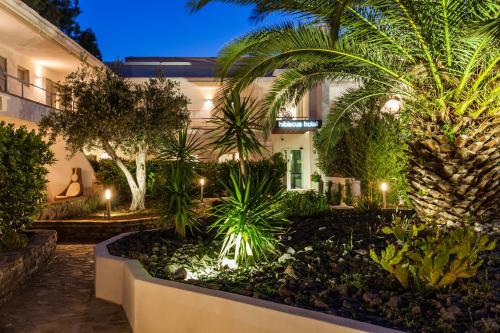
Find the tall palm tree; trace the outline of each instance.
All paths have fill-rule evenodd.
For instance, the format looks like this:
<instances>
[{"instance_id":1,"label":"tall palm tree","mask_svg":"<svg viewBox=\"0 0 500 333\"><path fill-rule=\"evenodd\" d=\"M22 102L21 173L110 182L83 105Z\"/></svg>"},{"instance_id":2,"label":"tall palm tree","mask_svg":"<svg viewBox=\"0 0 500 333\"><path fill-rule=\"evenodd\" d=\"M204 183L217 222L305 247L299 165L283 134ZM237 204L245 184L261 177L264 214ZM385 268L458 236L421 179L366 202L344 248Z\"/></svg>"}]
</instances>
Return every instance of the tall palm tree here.
<instances>
[{"instance_id":1,"label":"tall palm tree","mask_svg":"<svg viewBox=\"0 0 500 333\"><path fill-rule=\"evenodd\" d=\"M250 98L241 98L237 90L226 94L218 111L210 122L215 126L212 132L214 138L211 143L220 156L235 150L238 152L240 170L242 175L246 176L246 164L251 154L262 155L262 145L258 135L263 129L262 123L263 115L262 110L258 105L257 101Z\"/></svg>"},{"instance_id":2,"label":"tall palm tree","mask_svg":"<svg viewBox=\"0 0 500 333\"><path fill-rule=\"evenodd\" d=\"M266 98L266 105L270 114L268 125L272 124L282 104L287 101L300 99L308 89L327 80L344 79L357 79L363 84L350 106L375 95L401 99L403 112L409 116L409 129L412 135L409 147L409 179L412 192L410 196L420 218L432 219L440 223L461 221L465 215L489 217L499 215L500 199L500 153L498 149L500 130L500 94L498 65L500 57L497 23L500 11L500 6L496 0L397 0L329 1L336 4L340 27L338 37L334 34L335 25L328 23L327 18L332 16L332 7L313 0L283 0L283 6L294 5L302 8L289 9L277 8L281 11L303 13L308 17L314 17L316 22L287 23L258 30L233 41L220 52L220 76L225 77L231 75L225 84L225 89L242 89L258 77L278 68L283 68ZM321 134L325 145L329 144L329 133L335 130L336 119L329 119ZM277 1L230 1L225 2L257 4L257 11L265 13L264 4Z\"/></svg>"}]
</instances>

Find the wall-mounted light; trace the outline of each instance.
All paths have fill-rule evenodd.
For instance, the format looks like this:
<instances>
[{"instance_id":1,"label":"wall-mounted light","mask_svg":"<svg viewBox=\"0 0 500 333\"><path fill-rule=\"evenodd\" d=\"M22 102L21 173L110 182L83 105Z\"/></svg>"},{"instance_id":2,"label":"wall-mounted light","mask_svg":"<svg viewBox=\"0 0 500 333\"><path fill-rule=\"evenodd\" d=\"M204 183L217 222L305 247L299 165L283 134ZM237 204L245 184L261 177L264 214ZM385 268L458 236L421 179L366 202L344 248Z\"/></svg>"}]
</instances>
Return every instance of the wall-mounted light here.
<instances>
[{"instance_id":1,"label":"wall-mounted light","mask_svg":"<svg viewBox=\"0 0 500 333\"><path fill-rule=\"evenodd\" d=\"M211 98L206 98L204 102L204 106L203 104L204 109L209 110L211 110L213 107L213 99Z\"/></svg>"}]
</instances>

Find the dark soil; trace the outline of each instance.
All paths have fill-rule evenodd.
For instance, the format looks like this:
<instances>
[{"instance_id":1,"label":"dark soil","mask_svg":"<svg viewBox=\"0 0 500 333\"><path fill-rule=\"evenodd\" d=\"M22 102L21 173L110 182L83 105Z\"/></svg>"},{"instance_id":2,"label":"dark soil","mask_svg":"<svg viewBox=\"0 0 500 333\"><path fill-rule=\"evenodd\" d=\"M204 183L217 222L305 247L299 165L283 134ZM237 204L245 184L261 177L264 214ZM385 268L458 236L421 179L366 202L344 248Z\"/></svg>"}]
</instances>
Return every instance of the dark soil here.
<instances>
[{"instance_id":1,"label":"dark soil","mask_svg":"<svg viewBox=\"0 0 500 333\"><path fill-rule=\"evenodd\" d=\"M500 253L498 249L483 255L485 260L476 277L460 280L450 287L439 291L422 288L403 289L395 279L371 260L368 249L385 247L386 236L378 232L383 225L390 223L390 214L362 213L347 211L320 217L295 219L281 239L283 245L279 253L269 263L253 268L240 268L231 270L226 267L218 268L217 259L220 242L202 234L192 235L188 240L182 241L177 238L172 230L141 232L122 239L108 246L111 254L139 260L153 277L167 279L174 279L208 288L217 289L309 309L402 330L417 332L499 332L500 296Z\"/></svg>"}]
</instances>

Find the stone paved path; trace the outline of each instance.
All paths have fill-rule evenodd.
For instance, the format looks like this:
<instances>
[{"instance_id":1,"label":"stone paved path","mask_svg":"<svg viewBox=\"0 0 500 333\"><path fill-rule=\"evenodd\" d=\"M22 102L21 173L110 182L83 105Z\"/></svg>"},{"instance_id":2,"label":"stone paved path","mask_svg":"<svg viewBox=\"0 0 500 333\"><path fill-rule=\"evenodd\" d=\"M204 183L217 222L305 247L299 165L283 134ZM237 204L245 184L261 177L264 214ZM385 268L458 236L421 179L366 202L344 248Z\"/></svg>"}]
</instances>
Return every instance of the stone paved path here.
<instances>
[{"instance_id":1,"label":"stone paved path","mask_svg":"<svg viewBox=\"0 0 500 333\"><path fill-rule=\"evenodd\" d=\"M121 307L95 298L94 293L94 268L93 245L72 245L58 245L55 258L40 274L35 277L22 289L16 292L13 298L0 309L0 333L86 333L99 332L112 333L131 332L128 322Z\"/></svg>"}]
</instances>

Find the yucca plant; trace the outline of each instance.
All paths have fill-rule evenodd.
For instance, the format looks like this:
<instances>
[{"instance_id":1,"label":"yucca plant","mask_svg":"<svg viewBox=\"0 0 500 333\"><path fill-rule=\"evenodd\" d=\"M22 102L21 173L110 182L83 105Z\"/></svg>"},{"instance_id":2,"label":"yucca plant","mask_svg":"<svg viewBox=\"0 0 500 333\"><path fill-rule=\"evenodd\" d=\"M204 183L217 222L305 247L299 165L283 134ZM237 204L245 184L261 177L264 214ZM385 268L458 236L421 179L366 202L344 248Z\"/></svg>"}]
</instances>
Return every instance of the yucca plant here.
<instances>
[{"instance_id":1,"label":"yucca plant","mask_svg":"<svg viewBox=\"0 0 500 333\"><path fill-rule=\"evenodd\" d=\"M177 131L173 138L166 140L164 146L159 155L161 159L172 161L170 174L171 178L167 180L166 193L166 197L162 209L162 218L159 225L165 229L173 221L176 232L182 238L186 238L186 228L194 228L198 222L198 218L194 210L195 202L193 198L194 187L193 188L196 175L195 168L196 156L201 148L201 143L197 134L190 134L187 125L182 129Z\"/></svg>"},{"instance_id":2,"label":"yucca plant","mask_svg":"<svg viewBox=\"0 0 500 333\"><path fill-rule=\"evenodd\" d=\"M222 50L219 57L220 75L227 78L225 89L243 89L257 78L279 68L283 68L266 98L266 105L270 115L268 125L272 124L281 106L288 101L301 99L308 89L329 80L357 79L361 86L356 97L344 109L348 114L356 104L370 97L377 96L401 100L401 112L409 116L408 127L411 135L409 149L409 179L411 190L410 197L419 217L440 223L461 221L464 214L489 218L500 215L500 153L498 149L500 126L500 92L498 66L500 51L497 26L500 4L495 0L391 0L339 1L306 0L264 1L225 0L221 2L256 4L257 13L264 14L274 10L301 15L306 19L299 23L287 23L253 32L231 43ZM337 114L328 119L321 133L327 146L329 136L338 123ZM200 0L192 4L195 9L212 1Z\"/></svg>"},{"instance_id":3,"label":"yucca plant","mask_svg":"<svg viewBox=\"0 0 500 333\"><path fill-rule=\"evenodd\" d=\"M225 184L228 194L228 198L222 198L223 203L215 210L216 221L210 227L217 230L217 236L222 237L223 241L219 256L221 261L225 258L232 258L239 264L253 264L262 259L266 259L268 255L274 252L276 247L279 242L277 236L286 220L284 213L283 201L285 191L281 190L277 193L272 193L273 184L274 180L267 177L258 177L250 175L243 177L240 172L232 169L230 173L230 179L229 184Z\"/></svg>"},{"instance_id":4,"label":"yucca plant","mask_svg":"<svg viewBox=\"0 0 500 333\"><path fill-rule=\"evenodd\" d=\"M235 150L239 153L239 166L242 174L246 176L246 162L251 154L261 155L262 145L258 135L262 130L262 121L263 115L255 99L241 97L237 91L232 91L224 96L222 103L214 117L210 121L214 126L212 133L214 138L211 143L220 156Z\"/></svg>"}]
</instances>

